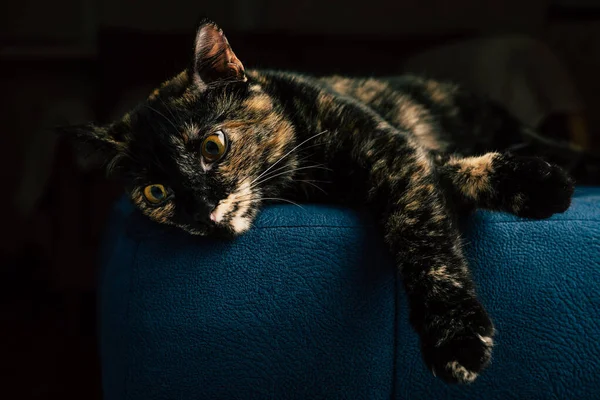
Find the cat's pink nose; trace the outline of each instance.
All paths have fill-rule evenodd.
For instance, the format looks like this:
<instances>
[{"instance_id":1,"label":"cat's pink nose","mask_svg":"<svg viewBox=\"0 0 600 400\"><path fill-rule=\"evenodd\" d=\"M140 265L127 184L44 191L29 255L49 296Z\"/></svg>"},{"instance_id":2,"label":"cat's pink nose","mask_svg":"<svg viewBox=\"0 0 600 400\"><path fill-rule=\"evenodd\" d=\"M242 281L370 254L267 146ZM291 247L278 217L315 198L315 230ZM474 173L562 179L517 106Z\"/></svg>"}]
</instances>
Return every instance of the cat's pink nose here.
<instances>
[{"instance_id":1,"label":"cat's pink nose","mask_svg":"<svg viewBox=\"0 0 600 400\"><path fill-rule=\"evenodd\" d=\"M209 216L210 220L214 223L217 223L218 222L217 220L217 216L216 211L214 211L210 213L210 218Z\"/></svg>"}]
</instances>

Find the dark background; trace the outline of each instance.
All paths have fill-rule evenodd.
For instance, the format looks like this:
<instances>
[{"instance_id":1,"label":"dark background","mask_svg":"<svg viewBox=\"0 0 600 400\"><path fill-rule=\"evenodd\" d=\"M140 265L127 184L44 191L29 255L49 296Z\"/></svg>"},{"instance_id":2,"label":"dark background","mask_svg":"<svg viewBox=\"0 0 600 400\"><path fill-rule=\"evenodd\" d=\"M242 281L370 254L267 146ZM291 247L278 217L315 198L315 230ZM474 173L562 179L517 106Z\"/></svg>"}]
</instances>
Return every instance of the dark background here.
<instances>
[{"instance_id":1,"label":"dark background","mask_svg":"<svg viewBox=\"0 0 600 400\"><path fill-rule=\"evenodd\" d=\"M122 193L120 188L104 180L102 174L77 166L69 148L46 129L57 124L82 122L88 120L106 122L149 93L152 87L184 68L189 59L195 22L200 15L210 16L224 28L231 44L246 67L283 68L318 74L387 75L402 72L403 61L417 52L471 38L518 34L541 40L563 62L584 104L577 120L586 122L587 145L593 147L598 143L600 92L600 2L592 0L451 0L331 0L298 0L291 2L276 0L223 0L211 2L183 0L53 0L4 1L0 15L0 152L2 236L0 243L0 311L1 397L10 398L96 399L101 397L99 366L96 348L94 289L97 247L111 202ZM568 115L549 116L544 124L571 140Z\"/></svg>"}]
</instances>

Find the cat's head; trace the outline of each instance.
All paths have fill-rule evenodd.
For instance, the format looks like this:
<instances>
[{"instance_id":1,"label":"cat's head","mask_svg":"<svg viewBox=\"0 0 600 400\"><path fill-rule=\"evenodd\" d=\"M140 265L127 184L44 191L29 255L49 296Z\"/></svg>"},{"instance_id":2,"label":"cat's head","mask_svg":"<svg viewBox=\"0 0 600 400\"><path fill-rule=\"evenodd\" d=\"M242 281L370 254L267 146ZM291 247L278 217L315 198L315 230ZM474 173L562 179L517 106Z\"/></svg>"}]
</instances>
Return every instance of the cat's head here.
<instances>
[{"instance_id":1,"label":"cat's head","mask_svg":"<svg viewBox=\"0 0 600 400\"><path fill-rule=\"evenodd\" d=\"M86 125L67 128L63 130L92 150L93 156L101 159L108 173L123 180L133 203L148 217L160 223L177 226L192 234L203 235L215 232L237 234L244 232L250 227L262 199L275 197L290 180L289 171L295 167L297 161L294 155L284 157L294 146L293 128L283 116L280 109L264 91L260 81L249 76L231 48L222 31L212 21L204 20L198 27L191 66L156 90L143 102L121 119L107 126Z\"/></svg>"}]
</instances>

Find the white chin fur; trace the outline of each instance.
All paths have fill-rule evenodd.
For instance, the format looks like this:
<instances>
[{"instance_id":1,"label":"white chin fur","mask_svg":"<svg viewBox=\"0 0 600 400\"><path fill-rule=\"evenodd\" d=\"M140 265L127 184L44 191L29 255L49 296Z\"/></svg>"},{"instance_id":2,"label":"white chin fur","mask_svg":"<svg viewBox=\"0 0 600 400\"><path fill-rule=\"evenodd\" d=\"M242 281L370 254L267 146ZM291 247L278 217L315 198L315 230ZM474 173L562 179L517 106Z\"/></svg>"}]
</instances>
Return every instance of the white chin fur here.
<instances>
[{"instance_id":1,"label":"white chin fur","mask_svg":"<svg viewBox=\"0 0 600 400\"><path fill-rule=\"evenodd\" d=\"M233 221L243 214L248 208L250 204L249 202L245 202L244 200L250 200L253 193L250 187L251 185L250 180L244 180L235 191L234 191L226 198L220 201L215 209L211 214L211 220L218 224L228 215L233 211L235 204L241 201L240 206L232 220L232 228L234 224ZM242 223L236 223L236 225L240 225Z\"/></svg>"},{"instance_id":2,"label":"white chin fur","mask_svg":"<svg viewBox=\"0 0 600 400\"><path fill-rule=\"evenodd\" d=\"M236 234L239 234L245 232L249 229L251 225L250 223L250 219L246 217L235 217L230 221L230 225Z\"/></svg>"}]
</instances>

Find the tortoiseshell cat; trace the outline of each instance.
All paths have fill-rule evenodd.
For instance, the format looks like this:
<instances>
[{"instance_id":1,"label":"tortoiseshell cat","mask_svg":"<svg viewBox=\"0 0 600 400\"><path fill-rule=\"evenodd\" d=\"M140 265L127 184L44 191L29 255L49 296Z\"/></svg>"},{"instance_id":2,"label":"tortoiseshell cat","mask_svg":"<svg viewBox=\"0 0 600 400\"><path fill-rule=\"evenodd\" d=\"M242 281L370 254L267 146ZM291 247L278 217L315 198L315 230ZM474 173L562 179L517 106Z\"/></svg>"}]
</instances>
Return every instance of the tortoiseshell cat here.
<instances>
[{"instance_id":1,"label":"tortoiseshell cat","mask_svg":"<svg viewBox=\"0 0 600 400\"><path fill-rule=\"evenodd\" d=\"M411 323L420 337L424 361L434 374L448 382L471 383L489 362L493 343L494 327L476 294L461 247L461 239L455 220L461 210L478 207L509 212L523 217L544 218L568 209L573 189L572 180L558 167L537 158L520 157L488 151L507 148L526 129L499 107L470 94L451 84L410 77L391 82L373 79L317 78L282 72L246 70L233 52L221 30L212 21L205 20L199 25L191 66L153 92L149 98L121 120L105 127L90 125L67 128L65 132L93 146L106 163L108 172L123 180L134 204L153 221L178 227L194 235L239 235L250 228L261 204L273 199L367 203L379 221L408 293ZM328 181L327 195L319 189L320 181Z\"/></svg>"}]
</instances>

